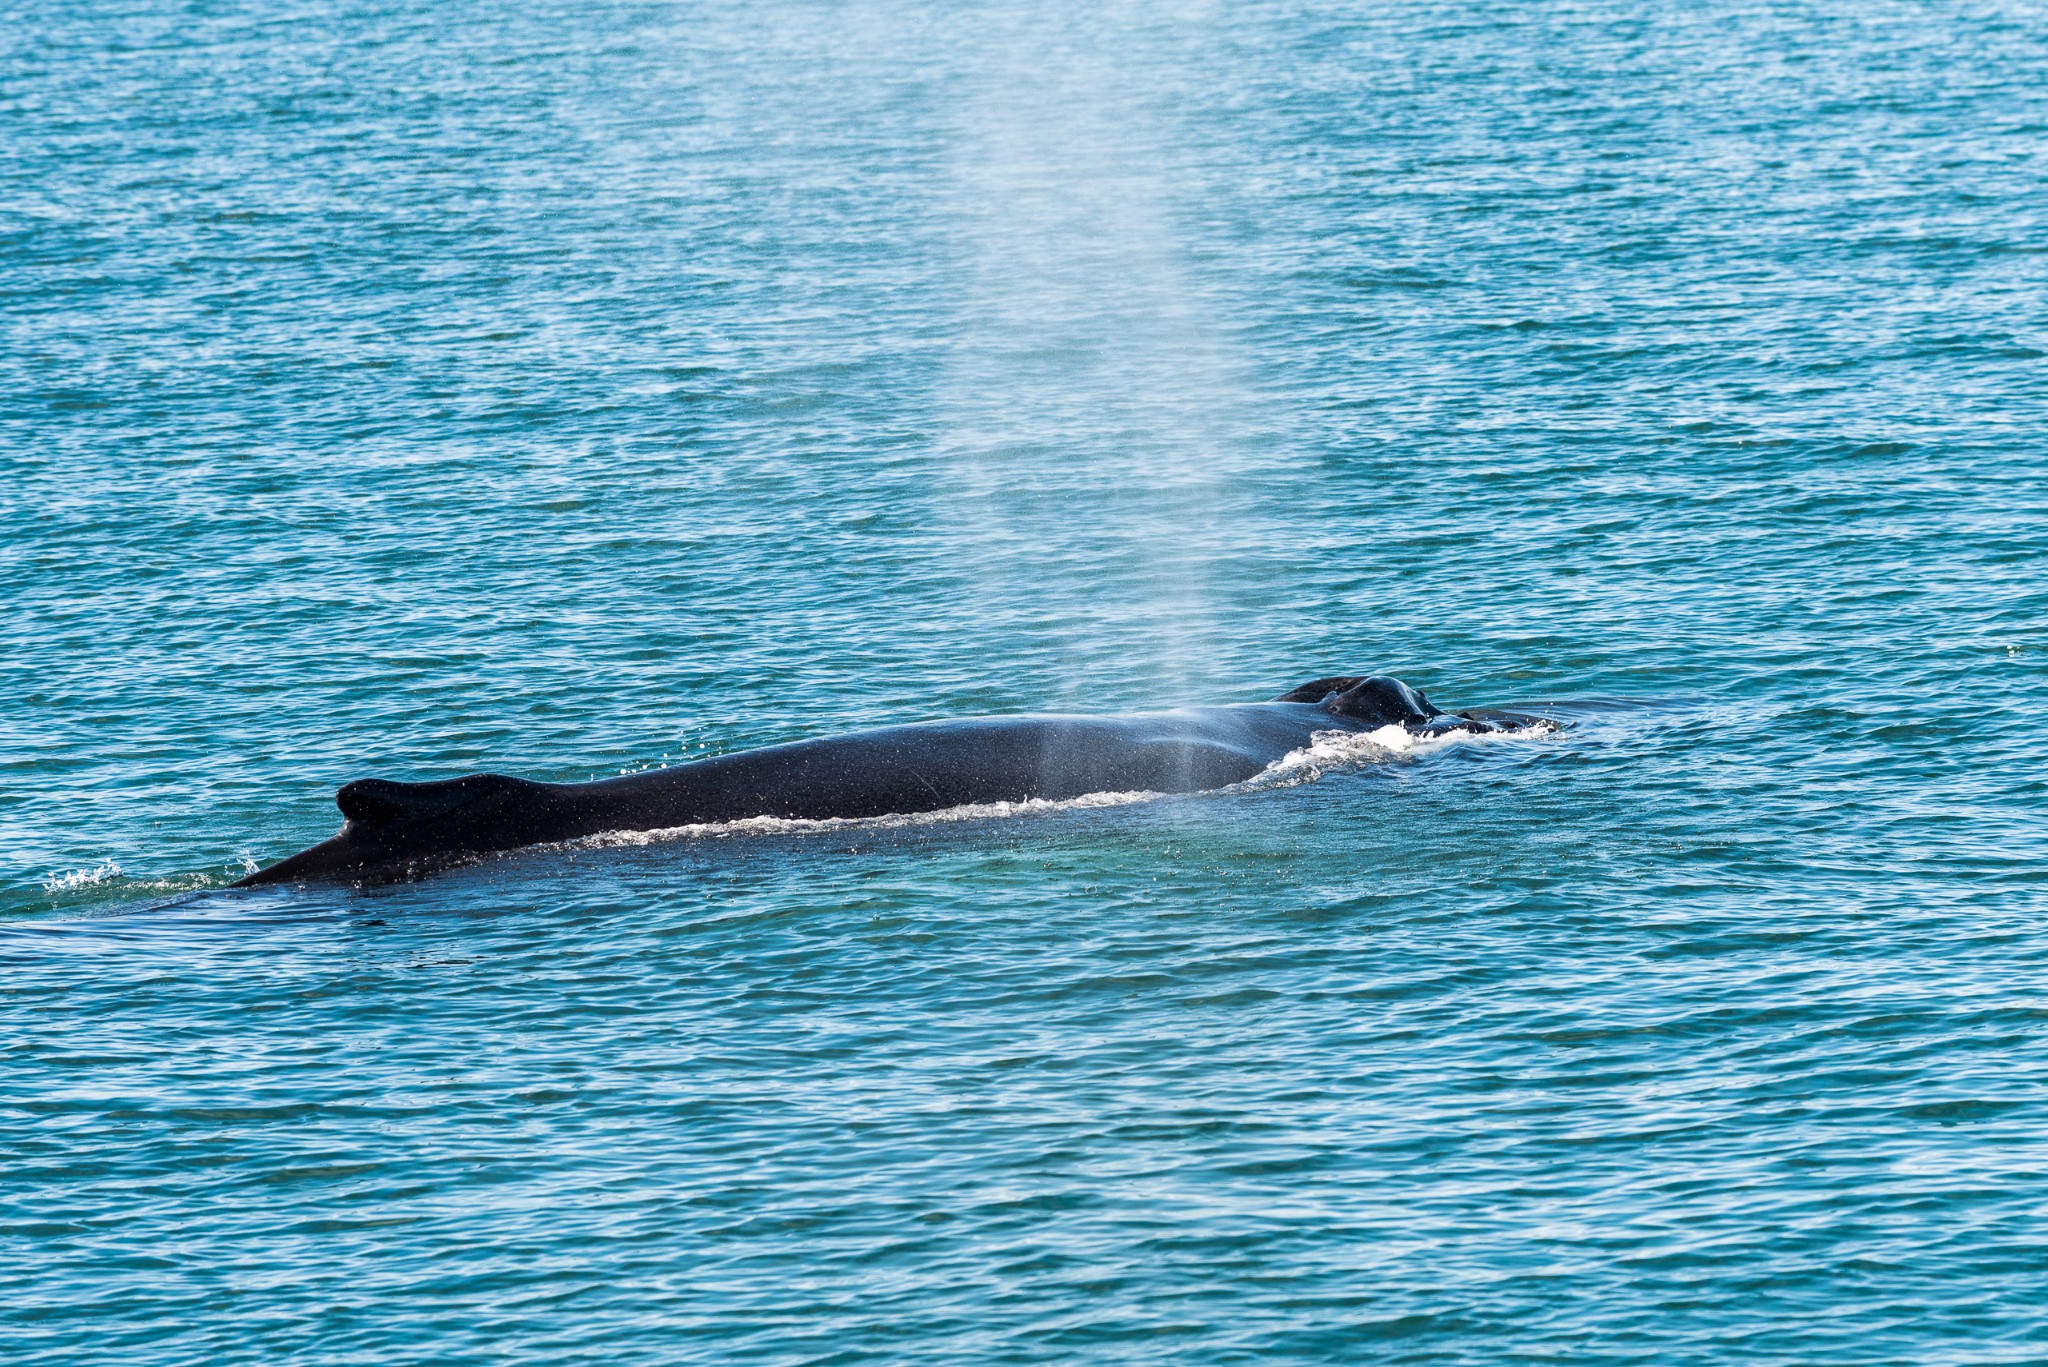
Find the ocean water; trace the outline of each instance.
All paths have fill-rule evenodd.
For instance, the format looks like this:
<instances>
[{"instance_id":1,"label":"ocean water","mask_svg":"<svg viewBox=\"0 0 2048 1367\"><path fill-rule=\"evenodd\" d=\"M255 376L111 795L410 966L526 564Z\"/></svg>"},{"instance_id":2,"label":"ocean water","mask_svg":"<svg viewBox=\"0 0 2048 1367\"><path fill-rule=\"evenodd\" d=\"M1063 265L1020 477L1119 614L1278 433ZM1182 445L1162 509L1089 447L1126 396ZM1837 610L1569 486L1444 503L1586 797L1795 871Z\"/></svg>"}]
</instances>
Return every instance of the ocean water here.
<instances>
[{"instance_id":1,"label":"ocean water","mask_svg":"<svg viewBox=\"0 0 2048 1367\"><path fill-rule=\"evenodd\" d=\"M1030 4L89 1L6 8L0 77L0 1358L70 1363L2048 1362L2048 14L2001 3ZM1393 671L1450 706L1551 702L1571 724L1553 737L1311 757L1249 791L819 829L737 829L518 856L404 886L225 891L234 876L331 834L340 782L495 770L569 780L899 720L1263 699L1321 673Z\"/></svg>"}]
</instances>

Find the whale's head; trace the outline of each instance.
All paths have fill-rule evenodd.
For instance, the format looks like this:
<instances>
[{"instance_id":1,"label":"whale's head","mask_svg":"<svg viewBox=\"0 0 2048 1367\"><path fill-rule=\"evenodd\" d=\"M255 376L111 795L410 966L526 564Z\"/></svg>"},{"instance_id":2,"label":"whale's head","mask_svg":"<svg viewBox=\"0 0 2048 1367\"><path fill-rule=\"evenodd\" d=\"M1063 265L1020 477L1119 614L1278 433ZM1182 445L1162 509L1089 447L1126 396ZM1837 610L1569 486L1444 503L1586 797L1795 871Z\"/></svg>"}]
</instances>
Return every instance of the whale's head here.
<instances>
[{"instance_id":1,"label":"whale's head","mask_svg":"<svg viewBox=\"0 0 2048 1367\"><path fill-rule=\"evenodd\" d=\"M1418 690L1388 675L1338 676L1314 680L1281 696L1275 701L1319 704L1331 714L1374 729L1384 725L1420 726L1444 714Z\"/></svg>"},{"instance_id":2,"label":"whale's head","mask_svg":"<svg viewBox=\"0 0 2048 1367\"><path fill-rule=\"evenodd\" d=\"M1335 676L1314 680L1282 695L1275 702L1315 704L1342 723L1345 729L1360 731L1395 725L1421 735L1440 736L1455 732L1482 734L1525 730L1556 731L1561 724L1541 714L1485 708L1448 712L1433 705L1420 691L1389 675Z\"/></svg>"},{"instance_id":3,"label":"whale's head","mask_svg":"<svg viewBox=\"0 0 2048 1367\"><path fill-rule=\"evenodd\" d=\"M236 887L311 880L370 883L406 878L535 840L528 822L533 795L544 792L546 786L502 775L479 774L446 781L419 783L364 778L344 785L335 796L346 823L333 838L240 880Z\"/></svg>"}]
</instances>

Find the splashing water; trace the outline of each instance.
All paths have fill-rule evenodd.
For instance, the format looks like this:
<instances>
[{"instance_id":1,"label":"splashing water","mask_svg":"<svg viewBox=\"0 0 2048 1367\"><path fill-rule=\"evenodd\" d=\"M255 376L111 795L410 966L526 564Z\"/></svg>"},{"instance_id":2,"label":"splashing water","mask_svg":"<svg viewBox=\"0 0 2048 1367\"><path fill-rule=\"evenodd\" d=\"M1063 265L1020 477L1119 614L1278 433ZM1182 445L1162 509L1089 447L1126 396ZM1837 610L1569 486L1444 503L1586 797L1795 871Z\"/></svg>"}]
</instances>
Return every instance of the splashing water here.
<instances>
[{"instance_id":1,"label":"splashing water","mask_svg":"<svg viewBox=\"0 0 2048 1367\"><path fill-rule=\"evenodd\" d=\"M91 868L51 873L44 878L42 885L45 891L52 894L67 893L106 884L123 876L122 866L111 860L106 860Z\"/></svg>"}]
</instances>

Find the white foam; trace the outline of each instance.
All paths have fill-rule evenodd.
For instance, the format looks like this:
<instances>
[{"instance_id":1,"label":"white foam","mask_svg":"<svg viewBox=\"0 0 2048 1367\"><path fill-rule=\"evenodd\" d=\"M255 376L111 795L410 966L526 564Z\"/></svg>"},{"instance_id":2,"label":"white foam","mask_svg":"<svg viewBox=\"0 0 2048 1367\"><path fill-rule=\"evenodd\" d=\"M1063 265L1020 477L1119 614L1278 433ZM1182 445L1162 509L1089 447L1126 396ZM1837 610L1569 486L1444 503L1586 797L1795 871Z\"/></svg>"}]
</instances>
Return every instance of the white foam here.
<instances>
[{"instance_id":1,"label":"white foam","mask_svg":"<svg viewBox=\"0 0 2048 1367\"><path fill-rule=\"evenodd\" d=\"M1100 792L1063 800L1029 799L1023 801L970 804L924 812L886 815L867 818L830 818L810 819L763 816L716 823L697 823L645 830L608 832L564 843L567 848L604 848L644 845L685 838L727 838L738 836L823 833L852 830L888 830L955 822L1121 806L1155 799L1166 794L1148 791Z\"/></svg>"},{"instance_id":2,"label":"white foam","mask_svg":"<svg viewBox=\"0 0 2048 1367\"><path fill-rule=\"evenodd\" d=\"M1554 734L1561 729L1556 722L1541 719L1528 726L1509 730L1484 732L1456 730L1430 735L1419 735L1393 724L1368 732L1332 731L1313 733L1310 745L1290 753L1235 789L1239 790L1292 785L1316 781L1327 772L1398 760L1410 760L1462 746L1522 742Z\"/></svg>"}]
</instances>

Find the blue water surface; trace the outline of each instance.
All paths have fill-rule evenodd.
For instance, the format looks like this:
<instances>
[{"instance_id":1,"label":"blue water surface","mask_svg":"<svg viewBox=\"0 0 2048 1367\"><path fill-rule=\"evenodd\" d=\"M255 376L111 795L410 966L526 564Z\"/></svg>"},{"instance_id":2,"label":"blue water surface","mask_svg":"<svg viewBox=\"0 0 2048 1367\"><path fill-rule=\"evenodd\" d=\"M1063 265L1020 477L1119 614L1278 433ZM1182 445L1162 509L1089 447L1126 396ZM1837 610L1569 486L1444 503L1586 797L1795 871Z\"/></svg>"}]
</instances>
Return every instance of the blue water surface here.
<instances>
[{"instance_id":1,"label":"blue water surface","mask_svg":"<svg viewBox=\"0 0 2048 1367\"><path fill-rule=\"evenodd\" d=\"M2028 3L1068 3L87 0L0 9L0 1357L71 1364L2048 1362L2048 14ZM571 780L868 725L1013 710L1104 711L1265 698L1319 674L1392 670L1448 704L1570 703L1564 734L1326 767L1314 781L1131 805L527 854L405 886L224 891L234 877L332 833L341 781L492 770Z\"/></svg>"}]
</instances>

